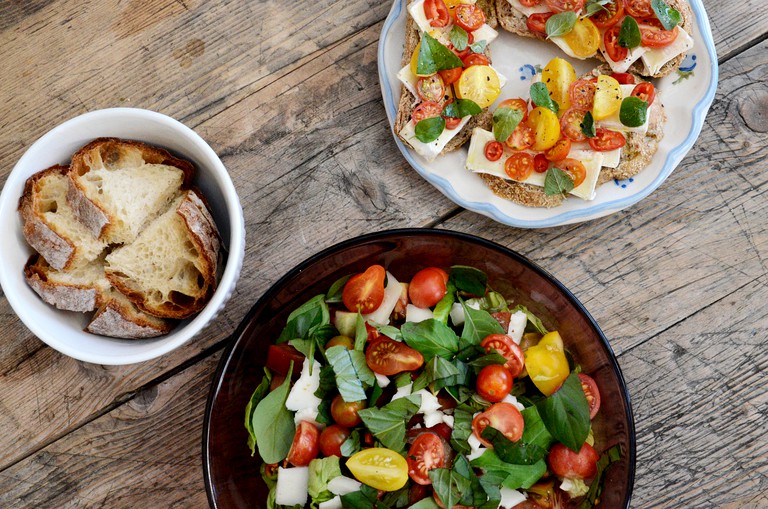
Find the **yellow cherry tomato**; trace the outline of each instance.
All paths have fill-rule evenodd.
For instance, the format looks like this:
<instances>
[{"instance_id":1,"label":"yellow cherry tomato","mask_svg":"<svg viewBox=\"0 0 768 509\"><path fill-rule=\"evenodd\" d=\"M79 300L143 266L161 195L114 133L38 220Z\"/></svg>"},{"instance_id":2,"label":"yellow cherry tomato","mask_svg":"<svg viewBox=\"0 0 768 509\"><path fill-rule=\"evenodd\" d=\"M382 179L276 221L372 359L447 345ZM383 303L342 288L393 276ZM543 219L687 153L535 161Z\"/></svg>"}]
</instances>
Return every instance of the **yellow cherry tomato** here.
<instances>
[{"instance_id":1,"label":"yellow cherry tomato","mask_svg":"<svg viewBox=\"0 0 768 509\"><path fill-rule=\"evenodd\" d=\"M528 348L525 352L525 365L528 375L536 387L547 396L553 394L562 384L570 373L568 362L565 356L562 341L558 332L546 334L537 345Z\"/></svg>"},{"instance_id":2,"label":"yellow cherry tomato","mask_svg":"<svg viewBox=\"0 0 768 509\"><path fill-rule=\"evenodd\" d=\"M546 85L552 99L558 103L561 113L570 108L569 88L572 83L577 80L575 71L571 64L562 58L553 58L542 70L542 82Z\"/></svg>"},{"instance_id":3,"label":"yellow cherry tomato","mask_svg":"<svg viewBox=\"0 0 768 509\"><path fill-rule=\"evenodd\" d=\"M573 29L562 37L576 57L582 58L586 58L595 54L598 49L600 40L600 32L592 21L588 18L578 18Z\"/></svg>"},{"instance_id":4,"label":"yellow cherry tomato","mask_svg":"<svg viewBox=\"0 0 768 509\"><path fill-rule=\"evenodd\" d=\"M403 487L409 478L407 462L404 457L392 450L385 448L371 448L361 450L353 455L347 460L346 465L357 480L376 489L386 491L395 491Z\"/></svg>"},{"instance_id":5,"label":"yellow cherry tomato","mask_svg":"<svg viewBox=\"0 0 768 509\"><path fill-rule=\"evenodd\" d=\"M606 75L598 75L592 113L595 120L601 120L607 118L620 109L623 97L619 82L613 77Z\"/></svg>"},{"instance_id":6,"label":"yellow cherry tomato","mask_svg":"<svg viewBox=\"0 0 768 509\"><path fill-rule=\"evenodd\" d=\"M530 149L537 151L543 151L553 147L560 137L560 123L558 117L552 110L542 107L535 107L529 114L527 121L534 133L534 142Z\"/></svg>"},{"instance_id":7,"label":"yellow cherry tomato","mask_svg":"<svg viewBox=\"0 0 768 509\"><path fill-rule=\"evenodd\" d=\"M455 85L456 96L461 99L473 100L480 108L487 108L497 99L500 94L501 90L500 82L497 74L489 65L473 65L464 70Z\"/></svg>"}]
</instances>

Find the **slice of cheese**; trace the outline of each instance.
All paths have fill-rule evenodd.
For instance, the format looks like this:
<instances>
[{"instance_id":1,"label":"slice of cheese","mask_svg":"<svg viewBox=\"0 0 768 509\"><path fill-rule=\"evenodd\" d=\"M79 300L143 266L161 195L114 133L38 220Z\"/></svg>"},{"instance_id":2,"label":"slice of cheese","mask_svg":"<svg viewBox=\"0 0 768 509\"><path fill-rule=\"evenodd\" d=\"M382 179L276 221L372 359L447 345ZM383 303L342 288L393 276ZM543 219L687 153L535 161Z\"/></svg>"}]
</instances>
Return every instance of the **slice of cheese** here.
<instances>
[{"instance_id":1,"label":"slice of cheese","mask_svg":"<svg viewBox=\"0 0 768 509\"><path fill-rule=\"evenodd\" d=\"M525 6L518 0L507 0L508 2L514 9L528 17L536 13L545 13L550 12L550 9L545 2L542 2L537 5L530 7Z\"/></svg>"},{"instance_id":2,"label":"slice of cheese","mask_svg":"<svg viewBox=\"0 0 768 509\"><path fill-rule=\"evenodd\" d=\"M620 120L620 108L609 117L595 122L596 126L624 133L633 132L643 134L647 133L648 125L648 119L646 116L646 122L642 125L638 127L626 127ZM622 84L620 86L623 98L630 96L635 87L634 83L626 85Z\"/></svg>"},{"instance_id":3,"label":"slice of cheese","mask_svg":"<svg viewBox=\"0 0 768 509\"><path fill-rule=\"evenodd\" d=\"M406 88L414 97L418 97L416 90L416 84L419 78L412 72L410 64L409 64L404 67L397 73L397 77Z\"/></svg>"},{"instance_id":4,"label":"slice of cheese","mask_svg":"<svg viewBox=\"0 0 768 509\"><path fill-rule=\"evenodd\" d=\"M603 161L602 163L603 167L615 168L620 164L622 148L619 148L614 150L602 152L603 156ZM569 157L576 157L570 154L576 151L593 150L587 142L581 142L579 143L572 143L570 152L569 153Z\"/></svg>"},{"instance_id":5,"label":"slice of cheese","mask_svg":"<svg viewBox=\"0 0 768 509\"><path fill-rule=\"evenodd\" d=\"M586 170L586 176L584 181L577 187L573 189L570 193L586 200L593 200L596 196L595 189L600 171L603 165L603 153L584 149L583 151L570 151L569 156L582 162Z\"/></svg>"},{"instance_id":6,"label":"slice of cheese","mask_svg":"<svg viewBox=\"0 0 768 509\"><path fill-rule=\"evenodd\" d=\"M471 116L467 116L462 118L457 128L453 129L444 129L436 140L425 144L416 138L415 129L415 123L411 120L407 122L400 132L401 137L405 139L417 153L430 162L434 160L451 140L458 134L471 118Z\"/></svg>"},{"instance_id":7,"label":"slice of cheese","mask_svg":"<svg viewBox=\"0 0 768 509\"><path fill-rule=\"evenodd\" d=\"M687 52L694 47L694 42L691 36L682 28L678 27L679 32L677 38L670 45L660 48L649 49L641 56L644 66L644 73L648 75L656 75L665 64L679 55Z\"/></svg>"},{"instance_id":8,"label":"slice of cheese","mask_svg":"<svg viewBox=\"0 0 768 509\"><path fill-rule=\"evenodd\" d=\"M609 66L610 66L613 72L622 73L626 72L632 64L640 58L649 49L642 46L638 46L629 50L626 58L618 62L614 62L609 56L604 44L604 37L600 38L599 48Z\"/></svg>"},{"instance_id":9,"label":"slice of cheese","mask_svg":"<svg viewBox=\"0 0 768 509\"><path fill-rule=\"evenodd\" d=\"M485 40L487 45L497 38L498 32L492 28L487 24L483 24L481 27L473 31L472 34L474 43L476 43Z\"/></svg>"},{"instance_id":10,"label":"slice of cheese","mask_svg":"<svg viewBox=\"0 0 768 509\"><path fill-rule=\"evenodd\" d=\"M424 6L425 0L418 0L411 2L408 6L408 11L421 32L426 32L432 30L430 23L425 14Z\"/></svg>"}]
</instances>

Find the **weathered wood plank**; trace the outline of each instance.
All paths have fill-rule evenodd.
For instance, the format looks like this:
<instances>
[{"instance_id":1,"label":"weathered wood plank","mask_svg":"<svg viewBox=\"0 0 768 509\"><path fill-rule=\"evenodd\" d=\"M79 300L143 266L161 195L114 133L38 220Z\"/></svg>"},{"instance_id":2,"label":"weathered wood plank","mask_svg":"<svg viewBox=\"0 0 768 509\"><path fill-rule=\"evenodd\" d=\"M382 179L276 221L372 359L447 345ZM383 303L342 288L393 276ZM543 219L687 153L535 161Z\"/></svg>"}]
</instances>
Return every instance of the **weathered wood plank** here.
<instances>
[{"instance_id":1,"label":"weathered wood plank","mask_svg":"<svg viewBox=\"0 0 768 509\"><path fill-rule=\"evenodd\" d=\"M765 7L765 3L761 0L745 0L737 3L714 0L703 0L710 22L719 59L723 60L732 58L755 40L764 39L767 33L768 21L768 11Z\"/></svg>"}]
</instances>

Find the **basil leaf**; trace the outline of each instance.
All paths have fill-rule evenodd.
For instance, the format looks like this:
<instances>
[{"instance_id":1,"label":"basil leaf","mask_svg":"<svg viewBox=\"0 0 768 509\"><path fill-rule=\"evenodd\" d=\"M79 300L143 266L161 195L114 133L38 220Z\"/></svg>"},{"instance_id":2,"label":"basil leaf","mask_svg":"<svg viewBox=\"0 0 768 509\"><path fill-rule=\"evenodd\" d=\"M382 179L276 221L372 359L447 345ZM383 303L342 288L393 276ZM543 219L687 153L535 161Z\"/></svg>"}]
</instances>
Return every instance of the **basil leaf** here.
<instances>
[{"instance_id":1,"label":"basil leaf","mask_svg":"<svg viewBox=\"0 0 768 509\"><path fill-rule=\"evenodd\" d=\"M479 296L483 296L486 292L487 280L487 275L482 271L472 267L458 265L450 267L449 281L453 283L456 289L471 294Z\"/></svg>"},{"instance_id":2,"label":"basil leaf","mask_svg":"<svg viewBox=\"0 0 768 509\"><path fill-rule=\"evenodd\" d=\"M498 364L502 365L506 364L507 360L505 357L494 350L494 352L480 357L468 363L469 367L473 368L477 372L483 368L489 365Z\"/></svg>"},{"instance_id":3,"label":"basil leaf","mask_svg":"<svg viewBox=\"0 0 768 509\"><path fill-rule=\"evenodd\" d=\"M418 410L420 406L421 399L420 395L413 394L402 398L397 399L380 408L367 408L359 411L358 414L368 429L384 447L400 452L404 450L406 444L405 439L405 425Z\"/></svg>"},{"instance_id":4,"label":"basil leaf","mask_svg":"<svg viewBox=\"0 0 768 509\"><path fill-rule=\"evenodd\" d=\"M431 379L430 383L432 391L435 392L445 387L454 386L462 386L469 383L469 371L467 365L458 360L451 362L436 356L432 360L425 368L425 372Z\"/></svg>"},{"instance_id":5,"label":"basil leaf","mask_svg":"<svg viewBox=\"0 0 768 509\"><path fill-rule=\"evenodd\" d=\"M322 400L318 406L318 414L315 421L321 424L329 425L335 423L335 421L332 416L331 409L332 399L326 399Z\"/></svg>"},{"instance_id":6,"label":"basil leaf","mask_svg":"<svg viewBox=\"0 0 768 509\"><path fill-rule=\"evenodd\" d=\"M458 452L464 454L469 454L471 450L467 440L473 431L471 426L473 418L473 413L470 408L458 407L454 411L454 422L453 431L451 434L451 446Z\"/></svg>"},{"instance_id":7,"label":"basil leaf","mask_svg":"<svg viewBox=\"0 0 768 509\"><path fill-rule=\"evenodd\" d=\"M545 83L541 82L536 82L530 86L530 96L533 103L537 106L548 108L557 114L559 111L559 106L557 102L553 100Z\"/></svg>"},{"instance_id":8,"label":"basil leaf","mask_svg":"<svg viewBox=\"0 0 768 509\"><path fill-rule=\"evenodd\" d=\"M403 508L409 506L409 486L407 485L396 491L384 493L379 500L382 503L388 507L395 508Z\"/></svg>"},{"instance_id":9,"label":"basil leaf","mask_svg":"<svg viewBox=\"0 0 768 509\"><path fill-rule=\"evenodd\" d=\"M646 122L647 118L648 103L639 98L634 96L630 96L623 99L620 109L619 116L621 123L629 127L640 127Z\"/></svg>"},{"instance_id":10,"label":"basil leaf","mask_svg":"<svg viewBox=\"0 0 768 509\"><path fill-rule=\"evenodd\" d=\"M454 470L443 468L438 468L429 470L428 474L433 486L434 491L446 507L454 507L463 498L463 494L470 488L470 480Z\"/></svg>"},{"instance_id":11,"label":"basil leaf","mask_svg":"<svg viewBox=\"0 0 768 509\"><path fill-rule=\"evenodd\" d=\"M320 375L320 383L318 388L313 395L322 400L326 400L328 395L336 391L335 375L332 366L326 365L321 368Z\"/></svg>"},{"instance_id":12,"label":"basil leaf","mask_svg":"<svg viewBox=\"0 0 768 509\"><path fill-rule=\"evenodd\" d=\"M471 466L483 469L486 473L481 480L487 475L492 474L496 479L503 478L501 485L510 489L529 488L541 478L547 469L545 461L541 460L531 465L517 465L504 462L497 456L493 449L489 449L481 456L471 461Z\"/></svg>"},{"instance_id":13,"label":"basil leaf","mask_svg":"<svg viewBox=\"0 0 768 509\"><path fill-rule=\"evenodd\" d=\"M291 447L295 432L294 413L285 408L285 403L290 389L291 377L294 367L292 362L284 382L277 388L265 396L258 404L253 412L251 423L254 435L258 437L257 446L262 460L266 463L277 463L285 459Z\"/></svg>"},{"instance_id":14,"label":"basil leaf","mask_svg":"<svg viewBox=\"0 0 768 509\"><path fill-rule=\"evenodd\" d=\"M590 486L584 500L579 507L579 509L592 509L595 505L597 500L602 492L602 479L606 469L611 464L619 460L622 455L620 445L615 445L603 453L597 462L597 473Z\"/></svg>"},{"instance_id":15,"label":"basil leaf","mask_svg":"<svg viewBox=\"0 0 768 509\"><path fill-rule=\"evenodd\" d=\"M355 331L354 349L358 351L363 351L367 342L368 338L368 331L366 326L365 321L360 312L358 311L356 320Z\"/></svg>"},{"instance_id":16,"label":"basil leaf","mask_svg":"<svg viewBox=\"0 0 768 509\"><path fill-rule=\"evenodd\" d=\"M487 501L488 497L483 487L480 483L478 477L473 470L468 460L462 455L458 455L454 461L453 469L455 473L470 481L469 487L462 492L462 496L459 501L459 505L470 507L481 507ZM495 509L499 506L493 506L493 509Z\"/></svg>"},{"instance_id":17,"label":"basil leaf","mask_svg":"<svg viewBox=\"0 0 768 509\"><path fill-rule=\"evenodd\" d=\"M473 53L482 53L484 52L487 45L487 41L485 40L480 40L469 45L470 48Z\"/></svg>"},{"instance_id":18,"label":"basil leaf","mask_svg":"<svg viewBox=\"0 0 768 509\"><path fill-rule=\"evenodd\" d=\"M602 10L607 11L607 8L604 6L613 1L621 2L623 0L588 0L585 6L584 10L582 14L583 17L589 17L593 15Z\"/></svg>"},{"instance_id":19,"label":"basil leaf","mask_svg":"<svg viewBox=\"0 0 768 509\"><path fill-rule=\"evenodd\" d=\"M555 167L551 167L547 171L545 178L545 185L544 187L545 195L550 196L561 194L565 194L571 191L574 187L573 179L561 169Z\"/></svg>"},{"instance_id":20,"label":"basil leaf","mask_svg":"<svg viewBox=\"0 0 768 509\"><path fill-rule=\"evenodd\" d=\"M333 456L324 458L318 458L311 460L308 466L308 481L307 490L308 494L311 498L311 506L316 507L321 503L332 499L335 495L328 490L328 481L341 475L339 457Z\"/></svg>"},{"instance_id":21,"label":"basil leaf","mask_svg":"<svg viewBox=\"0 0 768 509\"><path fill-rule=\"evenodd\" d=\"M540 416L536 406L530 406L521 411L524 419L524 429L521 441L528 444L535 444L542 448L544 451L548 451L555 440L549 432Z\"/></svg>"},{"instance_id":22,"label":"basil leaf","mask_svg":"<svg viewBox=\"0 0 768 509\"><path fill-rule=\"evenodd\" d=\"M365 360L365 355L362 351L354 350L349 350L343 346L335 346L326 350L326 357L334 372L337 387L342 398L345 402L350 402L366 400L365 388L373 386L375 382L375 376L368 366Z\"/></svg>"},{"instance_id":23,"label":"basil leaf","mask_svg":"<svg viewBox=\"0 0 768 509\"><path fill-rule=\"evenodd\" d=\"M587 437L590 428L589 409L587 401L579 379L575 373L571 373L558 390L552 395L537 403L536 407L547 429L554 438L575 452L579 451Z\"/></svg>"},{"instance_id":24,"label":"basil leaf","mask_svg":"<svg viewBox=\"0 0 768 509\"><path fill-rule=\"evenodd\" d=\"M388 337L391 339L398 341L402 341L402 335L397 327L387 325L376 327L379 333Z\"/></svg>"},{"instance_id":25,"label":"basil leaf","mask_svg":"<svg viewBox=\"0 0 768 509\"><path fill-rule=\"evenodd\" d=\"M253 430L252 424L253 414L258 404L269 392L272 376L270 372L267 368L264 368L264 376L261 381L254 391L245 409L245 427L248 432L248 446L251 452L252 457L255 453L255 447L257 442L257 438Z\"/></svg>"},{"instance_id":26,"label":"basil leaf","mask_svg":"<svg viewBox=\"0 0 768 509\"><path fill-rule=\"evenodd\" d=\"M559 13L552 16L547 20L545 28L548 38L550 38L564 35L572 31L577 20L577 14L573 11L566 11Z\"/></svg>"},{"instance_id":27,"label":"basil leaf","mask_svg":"<svg viewBox=\"0 0 768 509\"><path fill-rule=\"evenodd\" d=\"M317 295L297 308L288 316L287 323L276 342L280 344L296 338L305 338L311 328L320 325L330 323L330 314L327 303L325 301L325 295Z\"/></svg>"},{"instance_id":28,"label":"basil leaf","mask_svg":"<svg viewBox=\"0 0 768 509\"><path fill-rule=\"evenodd\" d=\"M445 121L442 116L437 116L435 117L425 118L417 123L415 127L415 135L417 139L423 143L429 143L436 140L438 138L445 128Z\"/></svg>"},{"instance_id":29,"label":"basil leaf","mask_svg":"<svg viewBox=\"0 0 768 509\"><path fill-rule=\"evenodd\" d=\"M433 315L434 319L446 324L455 300L456 289L450 279L446 285L446 294L436 305L433 311Z\"/></svg>"},{"instance_id":30,"label":"basil leaf","mask_svg":"<svg viewBox=\"0 0 768 509\"><path fill-rule=\"evenodd\" d=\"M417 64L417 75L430 75L442 70L451 69L464 66L462 62L453 52L427 33L424 33L421 42Z\"/></svg>"},{"instance_id":31,"label":"basil leaf","mask_svg":"<svg viewBox=\"0 0 768 509\"><path fill-rule=\"evenodd\" d=\"M354 429L347 438L340 446L341 455L344 457L349 457L361 450L360 439L360 429Z\"/></svg>"},{"instance_id":32,"label":"basil leaf","mask_svg":"<svg viewBox=\"0 0 768 509\"><path fill-rule=\"evenodd\" d=\"M589 138L594 138L596 135L596 130L592 114L588 111L585 115L583 120L581 124L581 129L583 134Z\"/></svg>"},{"instance_id":33,"label":"basil leaf","mask_svg":"<svg viewBox=\"0 0 768 509\"><path fill-rule=\"evenodd\" d=\"M493 444L493 449L502 461L518 465L531 465L543 459L546 455L548 451L544 449L536 444L528 444L520 440L516 442L512 442L496 429L489 426L482 431L482 438Z\"/></svg>"},{"instance_id":34,"label":"basil leaf","mask_svg":"<svg viewBox=\"0 0 768 509\"><path fill-rule=\"evenodd\" d=\"M479 345L484 338L491 334L502 334L506 333L496 319L493 318L487 311L481 310L476 310L462 303L465 315L465 321L460 340L459 347L463 349L473 345Z\"/></svg>"},{"instance_id":35,"label":"basil leaf","mask_svg":"<svg viewBox=\"0 0 768 509\"><path fill-rule=\"evenodd\" d=\"M351 278L351 274L342 277L337 280L332 284L327 293L325 299L327 303L338 303L342 302L342 295L343 289L348 280Z\"/></svg>"},{"instance_id":36,"label":"basil leaf","mask_svg":"<svg viewBox=\"0 0 768 509\"><path fill-rule=\"evenodd\" d=\"M529 332L537 332L543 335L548 333L548 330L544 326L540 319L523 305L520 304L510 311L513 313L520 311L526 314L527 318L526 331Z\"/></svg>"},{"instance_id":37,"label":"basil leaf","mask_svg":"<svg viewBox=\"0 0 768 509\"><path fill-rule=\"evenodd\" d=\"M439 505L435 501L433 497L427 497L420 500L409 507L409 509L441 509Z\"/></svg>"},{"instance_id":38,"label":"basil leaf","mask_svg":"<svg viewBox=\"0 0 768 509\"><path fill-rule=\"evenodd\" d=\"M641 35L639 27L636 20L631 16L626 16L623 21L618 36L618 43L621 47L630 49L639 46L641 42Z\"/></svg>"},{"instance_id":39,"label":"basil leaf","mask_svg":"<svg viewBox=\"0 0 768 509\"><path fill-rule=\"evenodd\" d=\"M401 388L407 385L412 383L411 372L406 372L395 375L394 379L395 387L397 388Z\"/></svg>"},{"instance_id":40,"label":"basil leaf","mask_svg":"<svg viewBox=\"0 0 768 509\"><path fill-rule=\"evenodd\" d=\"M496 109L493 115L493 131L495 139L502 143L508 139L520 123L524 115L522 111L506 107Z\"/></svg>"},{"instance_id":41,"label":"basil leaf","mask_svg":"<svg viewBox=\"0 0 768 509\"><path fill-rule=\"evenodd\" d=\"M340 496L343 509L388 509L378 501L374 493L370 493L369 490L364 489L368 487L364 484L359 491L348 493Z\"/></svg>"},{"instance_id":42,"label":"basil leaf","mask_svg":"<svg viewBox=\"0 0 768 509\"><path fill-rule=\"evenodd\" d=\"M371 394L368 399L368 407L376 406L376 403L383 393L383 390L379 384L377 379L373 385Z\"/></svg>"},{"instance_id":43,"label":"basil leaf","mask_svg":"<svg viewBox=\"0 0 768 509\"><path fill-rule=\"evenodd\" d=\"M482 109L473 101L466 99L457 99L446 105L443 111L444 116L455 118L461 118L472 115L476 115L482 112Z\"/></svg>"},{"instance_id":44,"label":"basil leaf","mask_svg":"<svg viewBox=\"0 0 768 509\"><path fill-rule=\"evenodd\" d=\"M670 6L663 0L651 0L651 7L664 28L667 30L671 30L681 22L681 16L680 12Z\"/></svg>"},{"instance_id":45,"label":"basil leaf","mask_svg":"<svg viewBox=\"0 0 768 509\"><path fill-rule=\"evenodd\" d=\"M457 352L459 339L451 328L439 321L433 319L429 319L418 323L406 322L401 328L401 332L405 343L409 346L419 351L424 357L427 363L435 356L439 356L449 360Z\"/></svg>"},{"instance_id":46,"label":"basil leaf","mask_svg":"<svg viewBox=\"0 0 768 509\"><path fill-rule=\"evenodd\" d=\"M457 51L463 51L467 47L468 43L468 35L466 31L457 25L453 25L449 33L449 39L451 43Z\"/></svg>"}]
</instances>

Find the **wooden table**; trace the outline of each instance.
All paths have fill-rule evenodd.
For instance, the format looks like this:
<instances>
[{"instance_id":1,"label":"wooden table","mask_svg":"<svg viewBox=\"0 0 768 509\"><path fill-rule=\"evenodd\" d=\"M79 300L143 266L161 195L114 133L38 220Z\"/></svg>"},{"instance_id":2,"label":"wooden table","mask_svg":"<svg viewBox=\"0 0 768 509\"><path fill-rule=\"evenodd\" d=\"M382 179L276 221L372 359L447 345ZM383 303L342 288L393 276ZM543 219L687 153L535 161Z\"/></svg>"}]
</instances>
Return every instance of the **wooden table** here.
<instances>
[{"instance_id":1,"label":"wooden table","mask_svg":"<svg viewBox=\"0 0 768 509\"><path fill-rule=\"evenodd\" d=\"M395 147L382 103L376 68L376 46L390 2L141 0L86 2L78 0L10 0L0 3L0 175L3 181L26 148L50 128L76 115L103 107L128 106L152 109L179 119L206 139L227 165L244 206L248 236L243 272L232 301L204 335L155 361L124 367L99 366L73 360L44 345L23 326L2 296L0 311L0 507L203 507L207 504L201 468L201 436L205 403L215 369L230 336L257 297L294 265L322 248L359 234L396 227L437 227L478 234L529 256L562 281L585 304L610 339L629 385L636 420L638 457L633 507L768 508L768 193L768 13L762 0L727 2L706 0L721 65L718 93L698 142L668 180L648 198L626 210L594 222L539 230L513 229L457 207L411 169Z\"/></svg>"}]
</instances>

